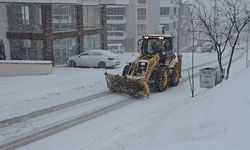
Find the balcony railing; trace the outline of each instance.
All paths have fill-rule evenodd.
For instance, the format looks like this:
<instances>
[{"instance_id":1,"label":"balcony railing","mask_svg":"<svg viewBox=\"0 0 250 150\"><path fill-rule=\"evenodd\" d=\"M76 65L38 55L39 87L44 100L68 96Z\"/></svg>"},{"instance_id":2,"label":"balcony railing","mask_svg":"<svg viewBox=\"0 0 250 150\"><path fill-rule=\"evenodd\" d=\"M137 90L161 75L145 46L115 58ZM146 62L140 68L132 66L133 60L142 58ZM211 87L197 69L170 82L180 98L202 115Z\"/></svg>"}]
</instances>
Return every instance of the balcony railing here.
<instances>
[{"instance_id":1,"label":"balcony railing","mask_svg":"<svg viewBox=\"0 0 250 150\"><path fill-rule=\"evenodd\" d=\"M108 15L107 18L107 20L126 20L126 17L122 15Z\"/></svg>"},{"instance_id":2,"label":"balcony railing","mask_svg":"<svg viewBox=\"0 0 250 150\"><path fill-rule=\"evenodd\" d=\"M107 35L109 40L122 40L126 39L126 33L123 31L107 31Z\"/></svg>"}]
</instances>

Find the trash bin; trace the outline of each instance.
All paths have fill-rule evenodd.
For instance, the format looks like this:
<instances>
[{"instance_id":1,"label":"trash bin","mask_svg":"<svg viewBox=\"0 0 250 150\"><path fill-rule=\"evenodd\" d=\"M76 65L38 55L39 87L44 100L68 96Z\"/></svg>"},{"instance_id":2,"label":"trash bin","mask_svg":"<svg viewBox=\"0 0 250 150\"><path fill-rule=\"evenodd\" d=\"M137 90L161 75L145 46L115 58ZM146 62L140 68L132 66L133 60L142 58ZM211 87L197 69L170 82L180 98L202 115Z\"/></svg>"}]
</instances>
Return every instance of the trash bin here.
<instances>
[{"instance_id":1,"label":"trash bin","mask_svg":"<svg viewBox=\"0 0 250 150\"><path fill-rule=\"evenodd\" d=\"M200 88L211 88L218 84L222 81L221 76L220 70L219 68L215 68L207 67L208 68L204 68L200 70Z\"/></svg>"}]
</instances>

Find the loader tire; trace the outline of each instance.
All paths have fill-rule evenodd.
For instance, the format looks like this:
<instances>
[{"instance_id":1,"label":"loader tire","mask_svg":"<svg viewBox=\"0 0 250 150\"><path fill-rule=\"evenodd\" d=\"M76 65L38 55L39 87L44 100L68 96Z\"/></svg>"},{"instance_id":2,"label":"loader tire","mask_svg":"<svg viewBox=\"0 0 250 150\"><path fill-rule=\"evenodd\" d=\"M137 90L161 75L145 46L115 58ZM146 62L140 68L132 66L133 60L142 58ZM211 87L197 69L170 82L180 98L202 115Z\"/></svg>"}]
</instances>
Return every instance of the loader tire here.
<instances>
[{"instance_id":1,"label":"loader tire","mask_svg":"<svg viewBox=\"0 0 250 150\"><path fill-rule=\"evenodd\" d=\"M180 76L180 71L177 63L172 70L172 74L170 76L170 86L177 86L179 84Z\"/></svg>"},{"instance_id":2,"label":"loader tire","mask_svg":"<svg viewBox=\"0 0 250 150\"><path fill-rule=\"evenodd\" d=\"M168 75L169 77L168 72L166 66L161 66L157 69L156 76L155 85L155 89L160 92L165 91L167 88L169 84L169 79Z\"/></svg>"},{"instance_id":3,"label":"loader tire","mask_svg":"<svg viewBox=\"0 0 250 150\"><path fill-rule=\"evenodd\" d=\"M128 75L129 74L130 66L131 65L126 65L123 70L122 75L123 76Z\"/></svg>"}]
</instances>

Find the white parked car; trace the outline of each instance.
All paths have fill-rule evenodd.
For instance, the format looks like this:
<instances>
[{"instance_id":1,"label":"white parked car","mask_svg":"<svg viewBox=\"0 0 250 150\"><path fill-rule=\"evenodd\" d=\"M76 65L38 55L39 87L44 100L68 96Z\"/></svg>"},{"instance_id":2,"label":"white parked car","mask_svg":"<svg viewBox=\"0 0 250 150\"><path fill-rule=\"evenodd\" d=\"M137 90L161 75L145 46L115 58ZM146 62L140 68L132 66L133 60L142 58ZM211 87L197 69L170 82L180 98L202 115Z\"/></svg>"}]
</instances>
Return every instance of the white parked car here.
<instances>
[{"instance_id":1,"label":"white parked car","mask_svg":"<svg viewBox=\"0 0 250 150\"><path fill-rule=\"evenodd\" d=\"M90 67L100 67L98 68L112 67L116 66L120 64L120 60L119 60L118 56L113 53L106 50L96 49L94 50L88 50L78 55L75 55L67 58L67 62L68 66L73 67L79 66Z\"/></svg>"}]
</instances>

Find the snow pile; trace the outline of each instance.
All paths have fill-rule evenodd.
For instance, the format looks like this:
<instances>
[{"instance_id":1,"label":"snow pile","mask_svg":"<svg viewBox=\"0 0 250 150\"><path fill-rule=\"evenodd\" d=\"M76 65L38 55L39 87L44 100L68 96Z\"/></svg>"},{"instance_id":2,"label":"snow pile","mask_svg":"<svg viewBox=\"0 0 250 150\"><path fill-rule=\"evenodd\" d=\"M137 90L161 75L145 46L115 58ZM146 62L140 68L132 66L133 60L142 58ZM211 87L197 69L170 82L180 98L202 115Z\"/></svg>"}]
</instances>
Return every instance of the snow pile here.
<instances>
[{"instance_id":1,"label":"snow pile","mask_svg":"<svg viewBox=\"0 0 250 150\"><path fill-rule=\"evenodd\" d=\"M154 108L154 102L149 102L152 108L146 108L149 107L145 103L141 105L140 109L149 109L142 114L137 113L143 113L137 110L129 111L134 114L129 115L126 113L123 114L131 117L121 117L128 121L122 125L116 124L116 118L114 114L112 116L113 121L109 120L115 126L104 130L110 130L109 132L105 131L95 133L96 136L90 145L82 146L86 144L80 144L74 148L78 149L83 148L97 150L101 149L104 150L130 150L134 149L153 150L163 150L167 149L176 150L212 150L245 150L250 148L249 137L250 139L250 120L248 119L248 114L250 114L250 105L249 84L250 68L247 71L235 76L212 89L198 95L194 98L183 98L179 97L173 101L169 100L166 101L167 96L158 96L152 100L157 101L165 100L165 104L163 103ZM101 120L105 123L104 119ZM105 135L97 134L101 133ZM169 97L171 98L170 92Z\"/></svg>"},{"instance_id":2,"label":"snow pile","mask_svg":"<svg viewBox=\"0 0 250 150\"><path fill-rule=\"evenodd\" d=\"M157 123L150 129L141 135L142 137L140 140L135 142L131 145L129 145L127 149L151 149L149 150L157 149L157 150L161 149L182 150L186 149L199 150L231 150L245 150L250 148L249 137L250 139L250 120L247 119L250 112L250 103L249 86L250 82L249 78L250 74L249 68L247 71L240 74L210 90L206 93L199 95L192 100L191 105L187 104L189 106L182 111L182 116L179 115L174 121L169 121L169 118L164 119L163 117L161 122Z\"/></svg>"}]
</instances>

